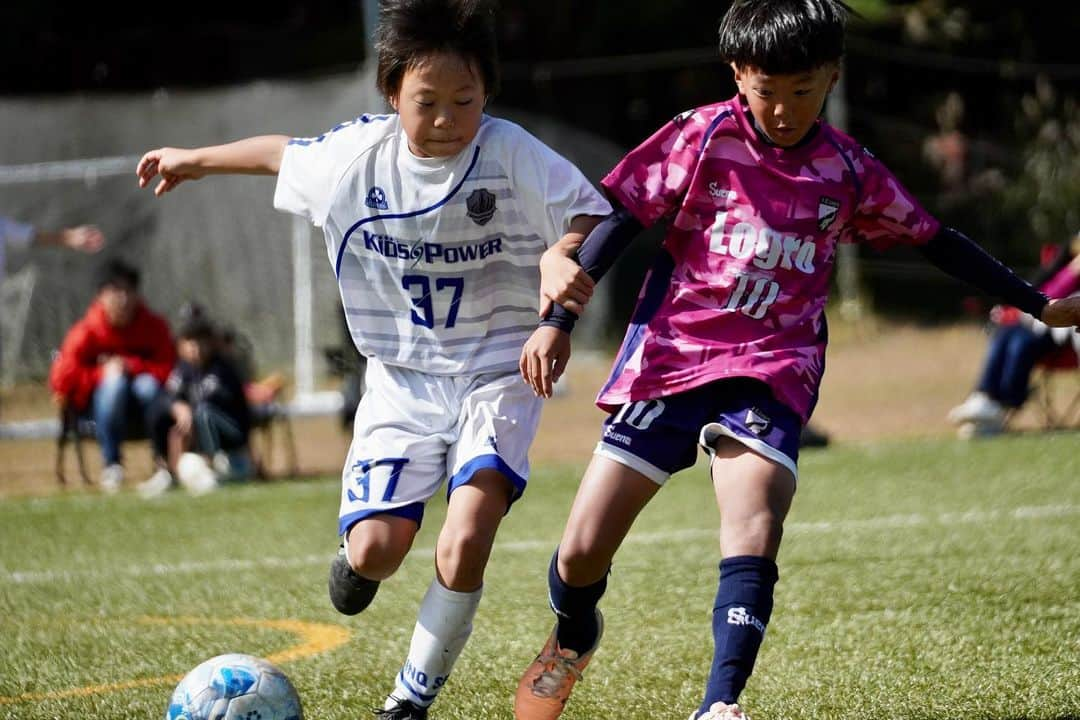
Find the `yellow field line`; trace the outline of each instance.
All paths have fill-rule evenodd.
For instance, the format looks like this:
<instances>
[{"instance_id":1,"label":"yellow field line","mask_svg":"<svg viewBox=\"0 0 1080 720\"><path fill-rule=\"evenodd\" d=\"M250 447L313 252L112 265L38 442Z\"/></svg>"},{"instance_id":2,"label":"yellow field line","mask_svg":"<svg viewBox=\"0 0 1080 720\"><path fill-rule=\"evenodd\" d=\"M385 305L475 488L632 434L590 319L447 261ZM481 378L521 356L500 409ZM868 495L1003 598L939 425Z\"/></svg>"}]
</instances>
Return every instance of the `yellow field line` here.
<instances>
[{"instance_id":1,"label":"yellow field line","mask_svg":"<svg viewBox=\"0 0 1080 720\"><path fill-rule=\"evenodd\" d=\"M211 624L241 626L251 626L291 633L299 638L301 642L265 658L272 663L283 663L333 650L349 640L350 634L348 630L338 625L308 622L288 619L276 620L266 620L239 618L222 620L191 617L143 617L136 620L141 623L167 625L190 624ZM0 696L0 705L80 697L162 684L179 682L183 675L178 674L158 677L137 679L40 693L26 693L15 696Z\"/></svg>"}]
</instances>

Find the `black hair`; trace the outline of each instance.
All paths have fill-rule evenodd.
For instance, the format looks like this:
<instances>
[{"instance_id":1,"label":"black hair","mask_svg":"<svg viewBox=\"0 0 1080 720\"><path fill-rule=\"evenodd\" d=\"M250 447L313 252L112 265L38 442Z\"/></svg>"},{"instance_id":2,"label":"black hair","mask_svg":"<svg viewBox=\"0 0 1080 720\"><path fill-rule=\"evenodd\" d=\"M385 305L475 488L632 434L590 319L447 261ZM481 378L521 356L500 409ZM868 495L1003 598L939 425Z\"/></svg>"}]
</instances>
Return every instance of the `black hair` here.
<instances>
[{"instance_id":1,"label":"black hair","mask_svg":"<svg viewBox=\"0 0 1080 720\"><path fill-rule=\"evenodd\" d=\"M187 340L213 340L216 336L216 330L212 323L204 317L193 317L181 323L178 329L177 334L178 339Z\"/></svg>"},{"instance_id":2,"label":"black hair","mask_svg":"<svg viewBox=\"0 0 1080 720\"><path fill-rule=\"evenodd\" d=\"M492 0L380 0L379 24L375 34L375 48L377 56L377 88L388 100L397 95L405 72L432 53L451 53L459 56L477 68L483 82L486 95L490 97L498 91L499 75L494 6Z\"/></svg>"},{"instance_id":3,"label":"black hair","mask_svg":"<svg viewBox=\"0 0 1080 720\"><path fill-rule=\"evenodd\" d=\"M140 279L139 270L120 259L112 259L103 265L99 270L97 276L97 286L99 290L109 287L123 287L138 290Z\"/></svg>"},{"instance_id":4,"label":"black hair","mask_svg":"<svg viewBox=\"0 0 1080 720\"><path fill-rule=\"evenodd\" d=\"M855 12L842 0L735 0L721 21L719 33L719 49L722 60L741 68L755 68L767 74L794 74L810 71L828 63L840 61L844 53L844 40L847 17Z\"/></svg>"}]
</instances>

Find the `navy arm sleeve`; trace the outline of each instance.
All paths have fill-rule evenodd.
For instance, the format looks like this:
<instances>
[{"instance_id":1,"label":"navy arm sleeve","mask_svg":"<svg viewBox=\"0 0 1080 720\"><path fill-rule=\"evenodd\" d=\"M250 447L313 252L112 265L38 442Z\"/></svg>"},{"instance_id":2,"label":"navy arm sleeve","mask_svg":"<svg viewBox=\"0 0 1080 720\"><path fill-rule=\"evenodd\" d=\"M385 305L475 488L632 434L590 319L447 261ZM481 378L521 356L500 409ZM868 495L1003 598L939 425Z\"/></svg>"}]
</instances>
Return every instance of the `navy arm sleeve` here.
<instances>
[{"instance_id":1,"label":"navy arm sleeve","mask_svg":"<svg viewBox=\"0 0 1080 720\"><path fill-rule=\"evenodd\" d=\"M614 202L615 210L598 224L587 237L577 251L577 259L580 265L593 280L599 281L614 264L617 258L643 229L642 225L630 212L620 205ZM571 333L578 316L555 303L549 313L541 322L541 326L552 326Z\"/></svg>"},{"instance_id":2,"label":"navy arm sleeve","mask_svg":"<svg viewBox=\"0 0 1080 720\"><path fill-rule=\"evenodd\" d=\"M1048 302L1048 298L960 232L942 225L941 230L925 245L918 248L932 263L947 273L976 287L988 294L996 296L1038 319Z\"/></svg>"}]
</instances>

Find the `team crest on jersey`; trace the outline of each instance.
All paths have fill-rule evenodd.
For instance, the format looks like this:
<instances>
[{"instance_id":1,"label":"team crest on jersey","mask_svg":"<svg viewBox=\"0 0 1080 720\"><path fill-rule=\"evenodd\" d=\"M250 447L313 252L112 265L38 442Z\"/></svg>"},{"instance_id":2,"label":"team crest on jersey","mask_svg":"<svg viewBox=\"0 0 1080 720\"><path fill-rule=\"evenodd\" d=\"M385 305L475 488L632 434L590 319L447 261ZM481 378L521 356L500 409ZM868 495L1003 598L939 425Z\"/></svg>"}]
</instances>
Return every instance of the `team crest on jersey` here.
<instances>
[{"instance_id":1,"label":"team crest on jersey","mask_svg":"<svg viewBox=\"0 0 1080 720\"><path fill-rule=\"evenodd\" d=\"M748 410L744 421L747 428L756 435L761 435L767 432L771 425L771 420L757 408L752 408Z\"/></svg>"},{"instance_id":2,"label":"team crest on jersey","mask_svg":"<svg viewBox=\"0 0 1080 720\"><path fill-rule=\"evenodd\" d=\"M819 201L818 214L818 224L820 230L826 230L834 221L839 213L840 205L840 201L827 197L822 196Z\"/></svg>"},{"instance_id":3,"label":"team crest on jersey","mask_svg":"<svg viewBox=\"0 0 1080 720\"><path fill-rule=\"evenodd\" d=\"M467 210L467 215L476 223L482 226L488 223L494 215L496 210L496 196L485 188L481 188L473 191L466 200Z\"/></svg>"},{"instance_id":4,"label":"team crest on jersey","mask_svg":"<svg viewBox=\"0 0 1080 720\"><path fill-rule=\"evenodd\" d=\"M366 197L365 204L367 207L378 210L388 210L388 205L385 193L383 189L377 186L373 186L368 192Z\"/></svg>"},{"instance_id":5,"label":"team crest on jersey","mask_svg":"<svg viewBox=\"0 0 1080 720\"><path fill-rule=\"evenodd\" d=\"M685 125L687 121L695 115L696 110L691 109L677 115L672 121L677 127L681 128Z\"/></svg>"}]
</instances>

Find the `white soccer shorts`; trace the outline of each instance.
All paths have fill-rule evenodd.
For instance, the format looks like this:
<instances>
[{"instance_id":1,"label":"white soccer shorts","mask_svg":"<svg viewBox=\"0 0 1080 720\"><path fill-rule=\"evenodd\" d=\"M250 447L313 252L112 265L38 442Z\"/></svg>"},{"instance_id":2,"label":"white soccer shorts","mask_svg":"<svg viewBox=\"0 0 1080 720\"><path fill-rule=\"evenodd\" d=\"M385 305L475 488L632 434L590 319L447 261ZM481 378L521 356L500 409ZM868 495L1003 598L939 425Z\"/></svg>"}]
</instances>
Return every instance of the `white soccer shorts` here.
<instances>
[{"instance_id":1,"label":"white soccer shorts","mask_svg":"<svg viewBox=\"0 0 1080 720\"><path fill-rule=\"evenodd\" d=\"M355 415L353 438L342 475L339 533L343 535L358 521L376 514L391 514L422 521L424 505L448 478L447 497L481 469L496 468L515 485L512 502L523 493L529 474L528 451L537 430L542 402L516 372L460 376L439 376L368 360L365 381L366 389Z\"/></svg>"}]
</instances>

